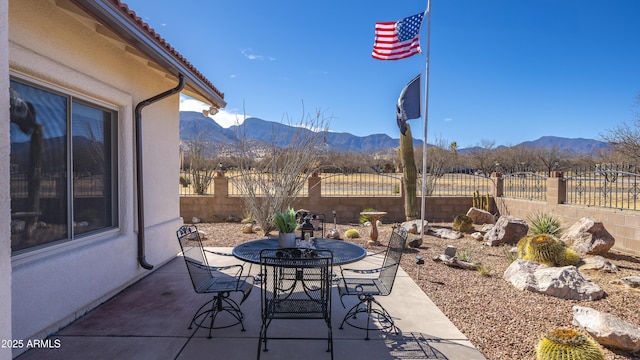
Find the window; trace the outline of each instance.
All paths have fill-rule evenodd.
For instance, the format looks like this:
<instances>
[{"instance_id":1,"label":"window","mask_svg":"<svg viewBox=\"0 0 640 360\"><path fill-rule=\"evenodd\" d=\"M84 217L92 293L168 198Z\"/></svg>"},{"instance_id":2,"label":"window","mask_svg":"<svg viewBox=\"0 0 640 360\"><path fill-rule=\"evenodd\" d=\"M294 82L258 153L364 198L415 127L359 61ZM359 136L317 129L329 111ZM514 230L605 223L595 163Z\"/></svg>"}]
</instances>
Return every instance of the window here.
<instances>
[{"instance_id":1,"label":"window","mask_svg":"<svg viewBox=\"0 0 640 360\"><path fill-rule=\"evenodd\" d=\"M44 246L74 239L117 226L117 142L117 112L86 101L80 98L15 79L10 80L10 125L11 154L10 158L11 230L12 253L16 254Z\"/></svg>"}]
</instances>

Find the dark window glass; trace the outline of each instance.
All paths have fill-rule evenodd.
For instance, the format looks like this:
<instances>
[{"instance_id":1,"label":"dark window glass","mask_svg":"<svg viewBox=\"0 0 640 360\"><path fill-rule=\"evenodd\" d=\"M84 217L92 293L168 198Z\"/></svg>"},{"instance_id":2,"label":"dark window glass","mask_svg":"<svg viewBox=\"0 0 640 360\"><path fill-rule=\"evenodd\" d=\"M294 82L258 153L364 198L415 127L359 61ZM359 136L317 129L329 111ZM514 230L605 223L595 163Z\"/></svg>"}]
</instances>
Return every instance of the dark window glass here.
<instances>
[{"instance_id":1,"label":"dark window glass","mask_svg":"<svg viewBox=\"0 0 640 360\"><path fill-rule=\"evenodd\" d=\"M90 104L79 102L68 95L13 80L10 83L10 126L11 154L10 158L11 230L12 253L20 252L61 241L68 241L80 234L116 226L115 210L116 206L114 167L116 145L113 141L116 121L115 113Z\"/></svg>"}]
</instances>

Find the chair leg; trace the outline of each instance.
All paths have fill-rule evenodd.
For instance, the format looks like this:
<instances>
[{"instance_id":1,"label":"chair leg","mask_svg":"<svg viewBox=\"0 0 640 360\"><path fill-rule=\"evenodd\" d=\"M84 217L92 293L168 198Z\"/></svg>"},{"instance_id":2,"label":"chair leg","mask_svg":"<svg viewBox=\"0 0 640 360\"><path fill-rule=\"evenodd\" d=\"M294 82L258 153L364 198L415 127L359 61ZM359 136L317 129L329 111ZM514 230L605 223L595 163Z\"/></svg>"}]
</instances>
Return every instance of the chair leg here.
<instances>
[{"instance_id":1,"label":"chair leg","mask_svg":"<svg viewBox=\"0 0 640 360\"><path fill-rule=\"evenodd\" d=\"M207 338L212 338L211 334L213 329L218 329L230 327L240 324L241 326L241 331L246 331L243 323L244 315L240 309L238 303L224 294L216 294L213 299L205 303L198 309L192 319L188 329L192 329L194 325L199 328L208 328L209 332ZM223 312L230 314L235 320L229 324L215 326L215 319ZM209 319L208 325L204 325L204 322Z\"/></svg>"},{"instance_id":2,"label":"chair leg","mask_svg":"<svg viewBox=\"0 0 640 360\"><path fill-rule=\"evenodd\" d=\"M381 326L380 330L388 331L392 331L397 334L398 330L391 316L381 304L371 295L361 295L359 297L360 301L349 310L341 323L339 329L343 329L345 323L355 328L366 330L366 335L365 340L369 340L369 330L379 328L372 327L370 322L372 317L375 316ZM366 313L367 318L367 322L366 326L359 325L351 321L353 319L357 319L358 313Z\"/></svg>"}]
</instances>

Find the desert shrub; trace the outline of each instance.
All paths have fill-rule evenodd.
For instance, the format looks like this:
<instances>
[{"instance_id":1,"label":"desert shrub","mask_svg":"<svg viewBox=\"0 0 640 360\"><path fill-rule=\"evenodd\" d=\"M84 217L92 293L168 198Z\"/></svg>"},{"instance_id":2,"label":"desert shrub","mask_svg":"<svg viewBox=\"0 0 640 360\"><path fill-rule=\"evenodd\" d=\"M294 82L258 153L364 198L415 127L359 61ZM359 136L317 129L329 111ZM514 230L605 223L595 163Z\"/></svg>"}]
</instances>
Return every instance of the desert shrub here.
<instances>
[{"instance_id":1,"label":"desert shrub","mask_svg":"<svg viewBox=\"0 0 640 360\"><path fill-rule=\"evenodd\" d=\"M492 267L488 265L485 265L480 263L480 264L477 265L477 272L482 276L487 277L491 276Z\"/></svg>"},{"instance_id":2,"label":"desert shrub","mask_svg":"<svg viewBox=\"0 0 640 360\"><path fill-rule=\"evenodd\" d=\"M456 253L457 258L462 261L469 262L471 262L473 255L471 251L467 249L458 249Z\"/></svg>"},{"instance_id":3,"label":"desert shrub","mask_svg":"<svg viewBox=\"0 0 640 360\"><path fill-rule=\"evenodd\" d=\"M363 224L369 221L371 221L370 217L365 215L361 215L359 219L360 224ZM375 212L378 211L372 208L368 208L366 209L365 209L361 212Z\"/></svg>"},{"instance_id":4,"label":"desert shrub","mask_svg":"<svg viewBox=\"0 0 640 360\"><path fill-rule=\"evenodd\" d=\"M547 213L541 212L534 212L526 219L530 222L529 231L532 235L548 234L553 236L558 237L562 234L562 223L559 218Z\"/></svg>"},{"instance_id":5,"label":"desert shrub","mask_svg":"<svg viewBox=\"0 0 640 360\"><path fill-rule=\"evenodd\" d=\"M355 229L351 228L353 229L348 229L345 233L345 237L351 239L355 238L359 238L360 236L360 235L357 229Z\"/></svg>"},{"instance_id":6,"label":"desert shrub","mask_svg":"<svg viewBox=\"0 0 640 360\"><path fill-rule=\"evenodd\" d=\"M473 219L470 217L466 215L457 215L454 219L452 227L453 230L463 232L469 232L473 230L474 229L473 224Z\"/></svg>"}]
</instances>

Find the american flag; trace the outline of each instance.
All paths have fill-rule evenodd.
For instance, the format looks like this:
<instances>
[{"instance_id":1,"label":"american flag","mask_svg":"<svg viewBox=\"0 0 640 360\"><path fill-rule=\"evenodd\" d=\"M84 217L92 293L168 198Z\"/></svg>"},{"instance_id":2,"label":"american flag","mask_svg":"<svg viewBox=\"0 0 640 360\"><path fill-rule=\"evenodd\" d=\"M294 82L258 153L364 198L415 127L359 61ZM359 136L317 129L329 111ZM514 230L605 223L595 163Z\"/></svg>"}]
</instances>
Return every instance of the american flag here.
<instances>
[{"instance_id":1,"label":"american flag","mask_svg":"<svg viewBox=\"0 0 640 360\"><path fill-rule=\"evenodd\" d=\"M419 35L424 13L418 14L404 18L396 22L377 22L375 26L375 38L372 57L381 60L397 60L405 58L421 53Z\"/></svg>"}]
</instances>

